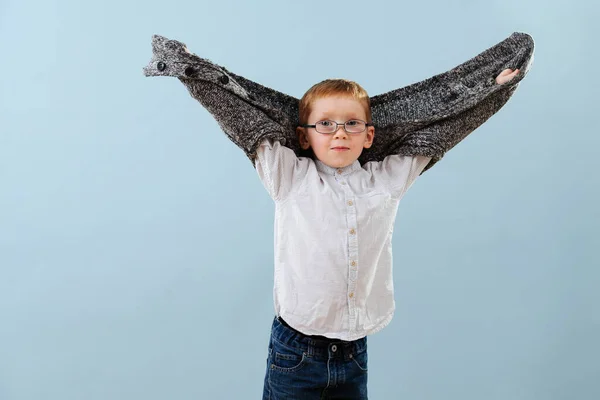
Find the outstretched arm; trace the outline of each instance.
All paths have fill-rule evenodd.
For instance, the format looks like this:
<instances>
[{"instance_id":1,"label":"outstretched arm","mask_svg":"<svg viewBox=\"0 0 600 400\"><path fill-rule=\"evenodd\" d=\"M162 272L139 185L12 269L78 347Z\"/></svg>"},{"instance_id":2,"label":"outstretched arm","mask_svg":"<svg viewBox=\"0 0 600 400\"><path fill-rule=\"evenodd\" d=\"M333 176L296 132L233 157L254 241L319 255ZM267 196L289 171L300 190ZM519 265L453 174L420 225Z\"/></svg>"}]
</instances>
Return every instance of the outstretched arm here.
<instances>
[{"instance_id":1,"label":"outstretched arm","mask_svg":"<svg viewBox=\"0 0 600 400\"><path fill-rule=\"evenodd\" d=\"M428 170L447 152L502 108L513 94L533 63L534 42L530 35L516 32L506 39L465 62L448 71L416 83L371 98L372 112L377 134L372 147L364 151L361 157L364 162L381 159L390 154L430 156L431 160L424 171Z\"/></svg>"},{"instance_id":2,"label":"outstretched arm","mask_svg":"<svg viewBox=\"0 0 600 400\"><path fill-rule=\"evenodd\" d=\"M256 149L265 138L272 138L300 154L300 149L295 132L298 110L298 99L248 80L231 72L207 59L201 58L189 51L184 43L153 34L152 41L153 57L143 71L145 76L166 76L178 78L188 90L191 96L201 104L216 120L229 139L242 149L253 164L256 158Z\"/></svg>"},{"instance_id":3,"label":"outstretched arm","mask_svg":"<svg viewBox=\"0 0 600 400\"><path fill-rule=\"evenodd\" d=\"M498 111L510 98L532 65L534 46L533 39L528 34L516 32L506 39L451 70L416 83L371 98L372 115L377 134L372 147L363 151L359 159L361 166L370 161L382 161L390 154L432 157L424 171L432 167L449 150ZM267 87L235 74L223 67L190 53L183 43L154 34L152 38L153 57L143 71L146 76L175 76L185 85L192 97L202 104L214 117L222 129L235 144L242 149L254 165L257 148L263 139L270 138L293 150L297 156L306 155L299 146L295 131L298 124L298 99Z\"/></svg>"}]
</instances>

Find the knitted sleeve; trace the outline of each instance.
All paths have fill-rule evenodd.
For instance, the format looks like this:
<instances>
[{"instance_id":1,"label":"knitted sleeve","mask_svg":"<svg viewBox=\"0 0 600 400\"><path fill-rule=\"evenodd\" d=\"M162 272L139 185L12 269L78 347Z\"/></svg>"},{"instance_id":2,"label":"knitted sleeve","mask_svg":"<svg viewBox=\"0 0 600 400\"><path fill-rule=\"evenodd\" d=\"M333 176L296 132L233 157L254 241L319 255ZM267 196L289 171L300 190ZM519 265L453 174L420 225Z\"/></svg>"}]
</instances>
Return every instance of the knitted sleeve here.
<instances>
[{"instance_id":1,"label":"knitted sleeve","mask_svg":"<svg viewBox=\"0 0 600 400\"><path fill-rule=\"evenodd\" d=\"M467 61L448 71L424 80L371 98L372 115L376 133L372 148L364 149L358 160L362 165L370 161L382 161L390 154L432 157L423 172L431 168L448 151L503 107L526 75L533 63L534 41L527 33L515 32L504 40ZM153 57L143 71L146 76L168 76L178 78L193 97L212 115L229 138L242 149L255 167L256 151L263 139L270 138L293 150L298 157L312 157L300 148L295 130L299 122L298 99L252 81L229 71L225 68L189 52L184 43L153 34L152 41ZM519 68L521 72L505 85L497 85L494 78L505 68Z\"/></svg>"},{"instance_id":2,"label":"knitted sleeve","mask_svg":"<svg viewBox=\"0 0 600 400\"><path fill-rule=\"evenodd\" d=\"M533 62L534 41L528 34L516 32L506 39L465 62L448 71L419 82L371 98L371 104L376 133L373 145L363 156L364 160L378 160L389 154L420 155L433 157L423 172L431 168L449 150L500 110L513 94L521 81L530 69ZM521 70L512 80L502 85L495 83L495 77L506 68ZM378 136L386 139L377 141Z\"/></svg>"},{"instance_id":3,"label":"knitted sleeve","mask_svg":"<svg viewBox=\"0 0 600 400\"><path fill-rule=\"evenodd\" d=\"M225 68L189 52L184 43L153 34L152 40L153 58L143 70L145 76L161 76L176 77L187 89L190 95L202 105L215 119L228 138L242 150L254 165L257 148L264 139L273 138L300 155L302 152L295 133L295 128L298 124L298 99L258 84L232 73Z\"/></svg>"}]
</instances>

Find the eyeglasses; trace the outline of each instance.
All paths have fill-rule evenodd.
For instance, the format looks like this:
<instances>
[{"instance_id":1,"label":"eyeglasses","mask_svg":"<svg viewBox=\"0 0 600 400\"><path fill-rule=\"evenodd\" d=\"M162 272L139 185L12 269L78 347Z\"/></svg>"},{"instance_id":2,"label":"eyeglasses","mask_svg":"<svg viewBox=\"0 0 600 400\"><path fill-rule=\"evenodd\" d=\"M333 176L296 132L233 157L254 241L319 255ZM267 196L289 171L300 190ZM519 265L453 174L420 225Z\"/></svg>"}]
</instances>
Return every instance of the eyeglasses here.
<instances>
[{"instance_id":1,"label":"eyeglasses","mask_svg":"<svg viewBox=\"0 0 600 400\"><path fill-rule=\"evenodd\" d=\"M307 128L315 128L317 132L324 134L331 134L336 132L341 124L347 133L352 134L357 134L361 133L369 126L373 126L373 123L368 123L362 120L356 119L351 119L343 124L330 120L325 120L319 121L314 125L305 124L300 126Z\"/></svg>"}]
</instances>

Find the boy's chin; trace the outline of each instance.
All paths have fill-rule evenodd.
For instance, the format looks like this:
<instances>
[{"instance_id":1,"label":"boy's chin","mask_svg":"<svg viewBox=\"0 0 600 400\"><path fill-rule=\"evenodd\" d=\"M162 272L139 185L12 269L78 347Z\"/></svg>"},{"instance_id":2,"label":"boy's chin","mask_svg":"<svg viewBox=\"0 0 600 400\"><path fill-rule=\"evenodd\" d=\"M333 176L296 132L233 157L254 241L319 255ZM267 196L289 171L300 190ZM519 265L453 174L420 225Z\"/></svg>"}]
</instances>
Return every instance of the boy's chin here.
<instances>
[{"instance_id":1,"label":"boy's chin","mask_svg":"<svg viewBox=\"0 0 600 400\"><path fill-rule=\"evenodd\" d=\"M343 168L352 165L357 159L352 158L354 159L348 159L341 161L343 160L319 159L319 160L328 166L334 168Z\"/></svg>"},{"instance_id":2,"label":"boy's chin","mask_svg":"<svg viewBox=\"0 0 600 400\"><path fill-rule=\"evenodd\" d=\"M345 153L338 154L332 151L332 152L337 154L326 154L322 157L317 156L316 153L309 148L307 151L310 151L312 156L313 160L318 160L330 167L335 168L343 168L352 165L359 158L360 154L358 156L348 157L348 155L345 157L340 157L340 155Z\"/></svg>"}]
</instances>

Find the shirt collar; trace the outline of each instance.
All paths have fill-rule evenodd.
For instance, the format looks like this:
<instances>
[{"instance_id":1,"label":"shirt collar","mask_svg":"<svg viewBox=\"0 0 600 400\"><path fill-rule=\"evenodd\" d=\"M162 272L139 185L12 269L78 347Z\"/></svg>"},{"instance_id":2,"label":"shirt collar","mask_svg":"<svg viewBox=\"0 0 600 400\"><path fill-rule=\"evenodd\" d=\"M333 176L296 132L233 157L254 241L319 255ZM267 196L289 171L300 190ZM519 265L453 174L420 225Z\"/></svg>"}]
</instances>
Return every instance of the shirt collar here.
<instances>
[{"instance_id":1,"label":"shirt collar","mask_svg":"<svg viewBox=\"0 0 600 400\"><path fill-rule=\"evenodd\" d=\"M335 168L327 165L318 159L315 158L315 163L318 171L331 175L347 175L352 173L362 168L359 161L355 160L352 164L342 168Z\"/></svg>"}]
</instances>

